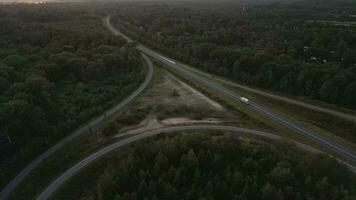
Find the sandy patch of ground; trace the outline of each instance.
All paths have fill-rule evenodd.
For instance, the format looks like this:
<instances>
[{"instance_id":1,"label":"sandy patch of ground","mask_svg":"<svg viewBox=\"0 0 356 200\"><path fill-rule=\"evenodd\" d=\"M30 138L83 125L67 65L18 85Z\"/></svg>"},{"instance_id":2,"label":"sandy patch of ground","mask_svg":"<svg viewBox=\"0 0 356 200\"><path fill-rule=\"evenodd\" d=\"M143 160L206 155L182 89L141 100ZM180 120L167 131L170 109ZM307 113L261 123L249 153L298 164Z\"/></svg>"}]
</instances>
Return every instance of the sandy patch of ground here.
<instances>
[{"instance_id":1,"label":"sandy patch of ground","mask_svg":"<svg viewBox=\"0 0 356 200\"><path fill-rule=\"evenodd\" d=\"M221 123L221 121L217 119L212 118L208 118L200 120L193 120L189 118L183 117L178 117L174 118L169 118L161 121L162 124L167 125L176 125L189 124L204 123L208 124L210 123L214 124Z\"/></svg>"},{"instance_id":2,"label":"sandy patch of ground","mask_svg":"<svg viewBox=\"0 0 356 200\"><path fill-rule=\"evenodd\" d=\"M121 130L120 133L115 136L115 138L119 138L124 136L133 135L134 135L148 131L158 129L164 127L177 125L198 124L216 124L221 123L221 121L217 119L212 118L208 118L200 120L194 120L189 118L183 117L177 117L173 118L168 118L161 121L159 121L155 118L149 118L143 121L138 125L126 128Z\"/></svg>"},{"instance_id":3,"label":"sandy patch of ground","mask_svg":"<svg viewBox=\"0 0 356 200\"><path fill-rule=\"evenodd\" d=\"M148 117L148 118L144 120L139 124L134 126L123 128L123 129L119 131L121 132L114 137L117 138L118 138L129 135L133 135L147 131L156 129L161 128L164 126L164 125L159 122L156 118Z\"/></svg>"}]
</instances>

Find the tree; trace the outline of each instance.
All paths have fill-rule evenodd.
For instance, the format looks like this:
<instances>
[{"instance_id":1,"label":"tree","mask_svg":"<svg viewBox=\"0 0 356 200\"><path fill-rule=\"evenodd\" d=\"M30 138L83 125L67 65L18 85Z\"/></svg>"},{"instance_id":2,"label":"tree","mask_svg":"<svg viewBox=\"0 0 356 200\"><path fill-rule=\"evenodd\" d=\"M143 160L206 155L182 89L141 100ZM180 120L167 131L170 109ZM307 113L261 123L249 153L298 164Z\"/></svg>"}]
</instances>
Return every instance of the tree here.
<instances>
[{"instance_id":1,"label":"tree","mask_svg":"<svg viewBox=\"0 0 356 200\"><path fill-rule=\"evenodd\" d=\"M295 182L295 177L292 171L288 168L283 167L279 166L277 166L270 172L271 178L273 182L273 184L277 186L278 187L284 187L289 185L293 183L294 180Z\"/></svg>"},{"instance_id":2,"label":"tree","mask_svg":"<svg viewBox=\"0 0 356 200\"><path fill-rule=\"evenodd\" d=\"M356 108L356 100L355 102L356 96L356 81L353 82L347 86L344 93L342 98L344 103L344 105L350 106L350 108Z\"/></svg>"},{"instance_id":3,"label":"tree","mask_svg":"<svg viewBox=\"0 0 356 200\"><path fill-rule=\"evenodd\" d=\"M236 60L233 65L232 72L233 77L236 79L239 77L240 69L241 65L239 61L240 60Z\"/></svg>"},{"instance_id":4,"label":"tree","mask_svg":"<svg viewBox=\"0 0 356 200\"><path fill-rule=\"evenodd\" d=\"M148 186L145 180L142 180L139 186L138 190L139 198L140 196L142 200L143 199L151 193L148 193Z\"/></svg>"},{"instance_id":5,"label":"tree","mask_svg":"<svg viewBox=\"0 0 356 200\"><path fill-rule=\"evenodd\" d=\"M9 56L5 58L4 57L3 63L9 66L15 67L15 68L19 69L24 68L28 61L27 60L25 57L18 55L11 55Z\"/></svg>"},{"instance_id":6,"label":"tree","mask_svg":"<svg viewBox=\"0 0 356 200\"><path fill-rule=\"evenodd\" d=\"M177 200L179 200L180 199L177 191L170 183L166 183L164 187L164 199Z\"/></svg>"},{"instance_id":7,"label":"tree","mask_svg":"<svg viewBox=\"0 0 356 200\"><path fill-rule=\"evenodd\" d=\"M167 169L169 165L169 161L165 155L161 152L159 152L155 159L156 163L154 167L157 173L158 175L160 171Z\"/></svg>"},{"instance_id":8,"label":"tree","mask_svg":"<svg viewBox=\"0 0 356 200\"><path fill-rule=\"evenodd\" d=\"M340 98L339 94L339 90L337 84L334 83L336 82L330 81L325 81L320 89L319 93L320 95L321 100L326 101L324 102L334 103Z\"/></svg>"},{"instance_id":9,"label":"tree","mask_svg":"<svg viewBox=\"0 0 356 200\"><path fill-rule=\"evenodd\" d=\"M277 200L277 191L275 187L269 183L266 183L262 188L261 190L262 194L262 199L267 200Z\"/></svg>"},{"instance_id":10,"label":"tree","mask_svg":"<svg viewBox=\"0 0 356 200\"><path fill-rule=\"evenodd\" d=\"M183 155L183 156L181 160L181 161L186 168L190 170L192 170L198 166L199 162L197 157L193 149L190 149L186 155L187 156Z\"/></svg>"},{"instance_id":11,"label":"tree","mask_svg":"<svg viewBox=\"0 0 356 200\"><path fill-rule=\"evenodd\" d=\"M199 59L204 60L208 60L209 58L210 52L214 50L217 47L213 44L209 43L204 43L197 45L195 48L195 56Z\"/></svg>"},{"instance_id":12,"label":"tree","mask_svg":"<svg viewBox=\"0 0 356 200\"><path fill-rule=\"evenodd\" d=\"M318 196L318 197L320 200L325 199L335 199L336 197L335 193L334 195L334 190L331 186L329 182L327 177L324 177L316 183L316 188Z\"/></svg>"},{"instance_id":13,"label":"tree","mask_svg":"<svg viewBox=\"0 0 356 200\"><path fill-rule=\"evenodd\" d=\"M350 66L356 64L356 50L352 50L348 49L343 55L343 61L342 63L346 66Z\"/></svg>"},{"instance_id":14,"label":"tree","mask_svg":"<svg viewBox=\"0 0 356 200\"><path fill-rule=\"evenodd\" d=\"M348 48L348 44L345 41L341 40L336 44L335 49L336 49L336 53L337 57L341 58L344 53L345 52L346 52Z\"/></svg>"},{"instance_id":15,"label":"tree","mask_svg":"<svg viewBox=\"0 0 356 200\"><path fill-rule=\"evenodd\" d=\"M9 88L11 84L6 78L2 77L0 77L0 95L4 92Z\"/></svg>"}]
</instances>

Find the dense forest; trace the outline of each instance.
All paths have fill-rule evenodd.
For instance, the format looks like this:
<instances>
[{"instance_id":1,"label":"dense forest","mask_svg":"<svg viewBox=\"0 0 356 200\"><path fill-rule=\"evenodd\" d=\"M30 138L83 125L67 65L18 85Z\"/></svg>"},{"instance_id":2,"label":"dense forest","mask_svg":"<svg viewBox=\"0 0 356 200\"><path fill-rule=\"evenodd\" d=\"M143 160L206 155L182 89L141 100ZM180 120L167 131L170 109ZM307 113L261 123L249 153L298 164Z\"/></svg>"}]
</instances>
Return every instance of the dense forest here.
<instances>
[{"instance_id":1,"label":"dense forest","mask_svg":"<svg viewBox=\"0 0 356 200\"><path fill-rule=\"evenodd\" d=\"M0 186L13 174L6 170L20 169L27 162L56 141L92 118L120 101L134 90L144 79L141 57L135 47L128 43L122 38L112 36L102 25L102 16L91 15L74 5L1 5L0 10L0 151Z\"/></svg>"},{"instance_id":2,"label":"dense forest","mask_svg":"<svg viewBox=\"0 0 356 200\"><path fill-rule=\"evenodd\" d=\"M226 77L239 82L281 93L309 97L329 103L349 108L356 110L356 1L316 0L305 0L258 5L251 5L247 2L209 3L167 3L157 4L151 3L129 4L119 7L114 11L116 15L115 23L124 32L143 43L186 63L191 64L212 73Z\"/></svg>"},{"instance_id":3,"label":"dense forest","mask_svg":"<svg viewBox=\"0 0 356 200\"><path fill-rule=\"evenodd\" d=\"M194 133L151 139L134 145L126 150L124 154L113 154L105 162L104 167L92 168L86 173L94 187L73 181L70 183L78 185L73 187L67 186L69 190L59 195L62 199L74 198L95 199L134 200L138 199L153 200L177 200L181 199L190 200L226 200L230 199L237 200L257 199L266 200L327 200L350 200L356 198L356 178L346 167L342 166L335 160L322 155L311 155L307 153L301 152L290 146L279 144L273 145L267 142L242 139L234 136L217 133L211 135L204 133ZM93 177L98 177L96 182L92 181ZM82 191L78 192L78 187L83 187ZM86 180L79 176L81 181Z\"/></svg>"}]
</instances>

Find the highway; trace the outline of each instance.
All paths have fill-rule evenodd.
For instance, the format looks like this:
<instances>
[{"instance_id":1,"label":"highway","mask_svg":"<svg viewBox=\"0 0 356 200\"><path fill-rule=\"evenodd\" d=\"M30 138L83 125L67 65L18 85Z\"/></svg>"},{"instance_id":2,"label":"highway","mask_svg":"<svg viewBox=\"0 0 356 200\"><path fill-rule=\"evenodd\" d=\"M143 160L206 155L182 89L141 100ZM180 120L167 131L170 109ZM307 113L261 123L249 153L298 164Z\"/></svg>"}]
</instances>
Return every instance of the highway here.
<instances>
[{"instance_id":1,"label":"highway","mask_svg":"<svg viewBox=\"0 0 356 200\"><path fill-rule=\"evenodd\" d=\"M121 147L140 140L160 134L166 134L170 133L187 131L198 130L209 130L226 131L231 132L240 136L250 136L262 138L271 140L276 141L285 141L286 139L276 135L270 133L254 130L231 126L217 125L188 125L186 126L176 126L163 128L149 131L145 132L137 132L137 135L128 138L114 143L92 154L81 161L69 169L50 184L37 198L37 200L45 200L49 199L52 194L69 179L78 172L82 169L90 164L96 160ZM295 141L290 140L289 142L293 143L296 147L308 152L315 153L321 153L321 151L312 147L306 145ZM356 168L352 168L353 171L356 172Z\"/></svg>"},{"instance_id":2,"label":"highway","mask_svg":"<svg viewBox=\"0 0 356 200\"><path fill-rule=\"evenodd\" d=\"M91 128L97 125L105 119L105 118L110 116L117 112L123 108L140 94L147 86L152 78L153 72L153 65L146 55L142 54L147 67L147 73L146 77L144 81L131 95L126 98L121 102L114 107L108 110L102 115L97 117L72 133L67 136L53 146L38 157L34 160L28 165L15 177L11 180L5 188L1 191L0 196L0 200L4 200L8 198L12 191L24 180L26 176L30 174L38 165L55 152L61 148L68 142L79 136L87 131Z\"/></svg>"},{"instance_id":3,"label":"highway","mask_svg":"<svg viewBox=\"0 0 356 200\"><path fill-rule=\"evenodd\" d=\"M234 82L222 77L216 75L212 75L197 69L190 69L193 70L193 71L204 76L205 77L211 78L218 81L241 89L261 96L274 99L279 101L286 102L290 104L294 105L322 113L323 113L354 123L356 123L356 116L352 114L347 113L338 111L323 107L312 104L306 103L302 101L296 100L282 96L277 95L272 93L268 91L268 92L264 90L254 88Z\"/></svg>"},{"instance_id":4,"label":"highway","mask_svg":"<svg viewBox=\"0 0 356 200\"><path fill-rule=\"evenodd\" d=\"M321 135L294 122L292 122L284 118L254 102L250 101L250 108L263 115L270 118L283 125L307 137L320 144L346 159L353 162L356 162L356 154L354 151L340 145L322 136ZM167 57L149 48L139 44L137 48L146 54L155 59L163 63L167 66L195 80L212 89L232 98L237 101L240 101L241 96L237 93L227 89L221 85L210 81L202 76L194 72L189 66ZM110 22L110 17L107 17L105 20L109 30L114 31L118 34L123 35L121 32L114 28Z\"/></svg>"}]
</instances>

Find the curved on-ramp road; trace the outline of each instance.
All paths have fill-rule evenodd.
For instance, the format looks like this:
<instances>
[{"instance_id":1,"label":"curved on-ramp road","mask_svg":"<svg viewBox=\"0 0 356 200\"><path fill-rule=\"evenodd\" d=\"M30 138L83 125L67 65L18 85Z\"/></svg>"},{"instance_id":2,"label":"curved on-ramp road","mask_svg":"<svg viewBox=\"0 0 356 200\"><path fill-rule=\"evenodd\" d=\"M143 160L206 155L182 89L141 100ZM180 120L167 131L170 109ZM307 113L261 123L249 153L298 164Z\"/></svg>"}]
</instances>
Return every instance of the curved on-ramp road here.
<instances>
[{"instance_id":1,"label":"curved on-ramp road","mask_svg":"<svg viewBox=\"0 0 356 200\"><path fill-rule=\"evenodd\" d=\"M244 135L251 136L260 137L271 140L277 141L286 140L279 136L265 132L249 129L236 127L232 126L216 125L188 125L186 126L176 126L158 129L145 132L119 141L103 148L87 157L75 165L60 176L47 187L37 198L37 200L46 200L61 186L70 178L74 175L79 171L91 163L100 158L117 149L121 147L140 140L163 133L169 133L182 131L199 130L212 130L225 131L232 132L239 135ZM290 140L290 142L294 143L297 147L303 150L313 153L321 153L321 151L312 147L306 145L295 141ZM355 172L356 168L350 168Z\"/></svg>"},{"instance_id":2,"label":"curved on-ramp road","mask_svg":"<svg viewBox=\"0 0 356 200\"><path fill-rule=\"evenodd\" d=\"M299 124L286 119L283 117L275 113L252 101L250 101L249 106L251 109L299 133L307 137L320 144L344 158L352 162L356 162L356 154L353 150L343 146L333 141L322 136L314 131L304 127ZM168 67L177 71L191 78L212 89L232 98L237 101L240 101L241 95L237 93L227 89L221 85L210 81L192 70L192 68L186 65L175 60L169 58L149 48L139 44L137 48L146 54L163 63ZM125 35L113 27L110 21L110 16L105 18L105 24L109 30L114 31L116 34ZM127 36L124 37L128 38Z\"/></svg>"},{"instance_id":3,"label":"curved on-ramp road","mask_svg":"<svg viewBox=\"0 0 356 200\"><path fill-rule=\"evenodd\" d=\"M153 65L147 56L141 53L148 69L146 77L143 83L129 96L117 105L91 121L77 130L72 133L68 136L64 138L34 160L21 171L17 176L12 179L0 193L0 200L6 200L11 193L22 181L27 175L31 173L33 169L37 167L40 163L62 147L69 141L75 138L84 133L101 122L107 117L119 111L129 103L143 91L147 86L152 78L153 72Z\"/></svg>"}]
</instances>

